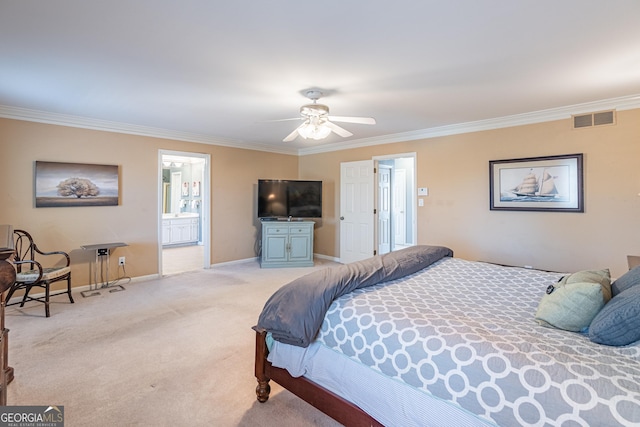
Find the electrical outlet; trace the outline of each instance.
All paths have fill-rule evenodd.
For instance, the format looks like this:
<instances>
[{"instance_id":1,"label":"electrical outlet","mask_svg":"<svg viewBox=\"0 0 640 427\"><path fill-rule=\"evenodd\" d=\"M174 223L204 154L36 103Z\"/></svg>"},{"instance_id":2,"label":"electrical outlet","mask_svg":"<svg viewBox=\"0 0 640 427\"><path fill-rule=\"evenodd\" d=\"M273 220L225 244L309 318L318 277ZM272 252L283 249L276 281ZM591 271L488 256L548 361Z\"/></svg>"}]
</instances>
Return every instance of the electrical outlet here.
<instances>
[{"instance_id":1,"label":"electrical outlet","mask_svg":"<svg viewBox=\"0 0 640 427\"><path fill-rule=\"evenodd\" d=\"M122 266L126 265L125 264L125 258L126 257L122 256L118 258L120 259L119 260L118 264Z\"/></svg>"}]
</instances>

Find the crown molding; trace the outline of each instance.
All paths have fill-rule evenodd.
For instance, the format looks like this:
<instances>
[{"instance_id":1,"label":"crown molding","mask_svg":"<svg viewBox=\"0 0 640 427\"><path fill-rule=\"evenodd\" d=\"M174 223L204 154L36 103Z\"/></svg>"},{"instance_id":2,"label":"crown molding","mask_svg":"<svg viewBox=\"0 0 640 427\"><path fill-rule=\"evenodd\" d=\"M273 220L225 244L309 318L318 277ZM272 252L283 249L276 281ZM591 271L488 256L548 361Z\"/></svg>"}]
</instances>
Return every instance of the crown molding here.
<instances>
[{"instance_id":1,"label":"crown molding","mask_svg":"<svg viewBox=\"0 0 640 427\"><path fill-rule=\"evenodd\" d=\"M298 149L288 147L254 143L239 140L227 139L198 134L96 119L9 106L0 105L0 117L5 118L103 131L177 140L197 143L293 155L306 155L378 145L424 139L503 128L539 123L570 118L572 115L614 109L619 111L640 108L640 94L596 101L502 117L437 127L376 137L359 139Z\"/></svg>"},{"instance_id":2,"label":"crown molding","mask_svg":"<svg viewBox=\"0 0 640 427\"><path fill-rule=\"evenodd\" d=\"M78 116L55 113L10 106L0 105L0 117L4 118L87 129L168 139L205 144L277 153L294 155L298 154L296 149L285 147L278 147L265 144L249 143L240 140L226 139L205 135L137 125Z\"/></svg>"},{"instance_id":3,"label":"crown molding","mask_svg":"<svg viewBox=\"0 0 640 427\"><path fill-rule=\"evenodd\" d=\"M640 94L584 103L497 118L443 126L408 132L387 135L380 137L366 138L300 149L298 151L298 155L306 155L378 145L439 137L532 124L571 118L572 115L614 109L619 111L640 108Z\"/></svg>"}]
</instances>

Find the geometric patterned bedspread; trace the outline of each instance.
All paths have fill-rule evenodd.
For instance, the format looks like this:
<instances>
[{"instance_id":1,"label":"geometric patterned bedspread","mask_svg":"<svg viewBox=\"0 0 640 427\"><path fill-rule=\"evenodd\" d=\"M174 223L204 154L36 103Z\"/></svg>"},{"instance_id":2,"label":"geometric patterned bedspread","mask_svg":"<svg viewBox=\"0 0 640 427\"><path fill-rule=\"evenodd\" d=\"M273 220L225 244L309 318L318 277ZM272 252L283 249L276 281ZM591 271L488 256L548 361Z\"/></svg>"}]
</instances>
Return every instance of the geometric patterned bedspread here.
<instances>
[{"instance_id":1,"label":"geometric patterned bedspread","mask_svg":"<svg viewBox=\"0 0 640 427\"><path fill-rule=\"evenodd\" d=\"M548 285L557 281L561 274L505 267L453 258L446 258L411 276L358 290L335 300L327 313L317 340L332 348L392 378L398 379L437 398L447 400L482 418L502 426L619 426L640 425L640 342L624 347L609 347L593 343L584 335L539 326L533 319L536 308Z\"/></svg>"}]
</instances>

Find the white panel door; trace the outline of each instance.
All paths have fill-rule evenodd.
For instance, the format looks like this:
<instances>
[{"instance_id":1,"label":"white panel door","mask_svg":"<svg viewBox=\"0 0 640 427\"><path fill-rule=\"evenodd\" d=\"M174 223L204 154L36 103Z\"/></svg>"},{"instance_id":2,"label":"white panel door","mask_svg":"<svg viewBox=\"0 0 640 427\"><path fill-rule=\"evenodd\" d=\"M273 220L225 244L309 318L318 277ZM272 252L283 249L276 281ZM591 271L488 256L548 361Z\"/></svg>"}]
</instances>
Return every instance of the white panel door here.
<instances>
[{"instance_id":1,"label":"white panel door","mask_svg":"<svg viewBox=\"0 0 640 427\"><path fill-rule=\"evenodd\" d=\"M341 163L340 198L340 259L342 263L350 263L374 256L374 244L373 240L374 232L374 164L372 159L363 161Z\"/></svg>"},{"instance_id":2,"label":"white panel door","mask_svg":"<svg viewBox=\"0 0 640 427\"><path fill-rule=\"evenodd\" d=\"M406 169L397 169L394 174L393 201L393 213L394 235L394 244L403 245L406 243L406 222L407 218L406 213L407 206L406 193Z\"/></svg>"},{"instance_id":3,"label":"white panel door","mask_svg":"<svg viewBox=\"0 0 640 427\"><path fill-rule=\"evenodd\" d=\"M391 170L390 166L380 165L378 167L378 234L378 254L384 254L391 251Z\"/></svg>"}]
</instances>

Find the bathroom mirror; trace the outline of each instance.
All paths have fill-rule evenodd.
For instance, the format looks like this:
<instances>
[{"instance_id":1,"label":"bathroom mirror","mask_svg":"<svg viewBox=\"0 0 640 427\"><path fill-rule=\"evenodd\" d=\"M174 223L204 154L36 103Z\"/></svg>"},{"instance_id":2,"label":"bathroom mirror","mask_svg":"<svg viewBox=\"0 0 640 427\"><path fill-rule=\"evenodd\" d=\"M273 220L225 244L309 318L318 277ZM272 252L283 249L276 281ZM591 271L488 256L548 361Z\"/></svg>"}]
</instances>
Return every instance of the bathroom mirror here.
<instances>
[{"instance_id":1,"label":"bathroom mirror","mask_svg":"<svg viewBox=\"0 0 640 427\"><path fill-rule=\"evenodd\" d=\"M203 180L204 160L199 158L192 157L164 155L162 159L162 213L175 215L192 214L200 214L202 195L201 184Z\"/></svg>"},{"instance_id":2,"label":"bathroom mirror","mask_svg":"<svg viewBox=\"0 0 640 427\"><path fill-rule=\"evenodd\" d=\"M168 169L163 169L163 193L162 191L163 200L162 204L163 208L163 213L180 213L183 195L182 194L182 173L179 171L173 171L167 168Z\"/></svg>"}]
</instances>

